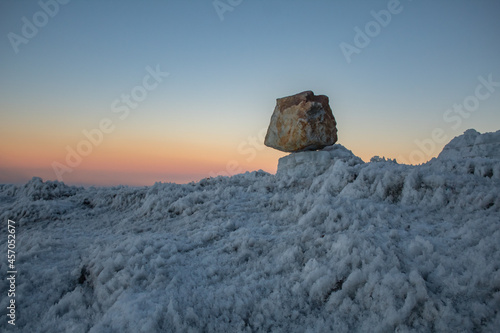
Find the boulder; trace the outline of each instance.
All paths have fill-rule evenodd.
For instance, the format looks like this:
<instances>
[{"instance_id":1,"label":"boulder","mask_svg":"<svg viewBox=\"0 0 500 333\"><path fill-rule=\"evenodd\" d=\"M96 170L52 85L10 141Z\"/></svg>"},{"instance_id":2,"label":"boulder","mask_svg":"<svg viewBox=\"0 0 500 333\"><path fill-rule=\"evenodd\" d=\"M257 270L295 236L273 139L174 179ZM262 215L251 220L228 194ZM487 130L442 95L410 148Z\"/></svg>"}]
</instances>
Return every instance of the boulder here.
<instances>
[{"instance_id":1,"label":"boulder","mask_svg":"<svg viewBox=\"0 0 500 333\"><path fill-rule=\"evenodd\" d=\"M265 145L278 150L286 152L295 152L311 150L317 150L334 144L337 140L337 133L336 122L329 104L329 98L324 95L320 95L316 96L312 91L305 91L295 95L277 99L277 103L271 119L265 139Z\"/></svg>"}]
</instances>

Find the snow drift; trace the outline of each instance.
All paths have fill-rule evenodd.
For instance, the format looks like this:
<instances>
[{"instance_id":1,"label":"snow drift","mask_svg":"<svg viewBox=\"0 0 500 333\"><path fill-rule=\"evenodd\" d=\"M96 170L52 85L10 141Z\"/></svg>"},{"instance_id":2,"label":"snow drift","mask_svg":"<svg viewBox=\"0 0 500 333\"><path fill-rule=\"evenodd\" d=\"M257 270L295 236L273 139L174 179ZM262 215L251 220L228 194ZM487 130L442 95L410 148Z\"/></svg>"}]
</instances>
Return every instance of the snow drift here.
<instances>
[{"instance_id":1,"label":"snow drift","mask_svg":"<svg viewBox=\"0 0 500 333\"><path fill-rule=\"evenodd\" d=\"M188 331L230 332L253 331L294 332L477 331L496 332L500 326L500 132L482 134L469 130L449 143L438 158L419 166L402 165L376 157L367 164L339 144L318 152L302 152L281 158L276 176L260 171L229 177L216 177L184 185L158 183L150 187L79 188L35 178L23 186L0 185L1 221L14 220L18 223L18 317L15 326L23 331L125 332ZM1 284L1 304L7 304L6 285ZM1 228L1 248L6 249L6 228ZM0 271L7 272L6 259L0 261ZM2 306L2 316L6 324L6 309Z\"/></svg>"}]
</instances>

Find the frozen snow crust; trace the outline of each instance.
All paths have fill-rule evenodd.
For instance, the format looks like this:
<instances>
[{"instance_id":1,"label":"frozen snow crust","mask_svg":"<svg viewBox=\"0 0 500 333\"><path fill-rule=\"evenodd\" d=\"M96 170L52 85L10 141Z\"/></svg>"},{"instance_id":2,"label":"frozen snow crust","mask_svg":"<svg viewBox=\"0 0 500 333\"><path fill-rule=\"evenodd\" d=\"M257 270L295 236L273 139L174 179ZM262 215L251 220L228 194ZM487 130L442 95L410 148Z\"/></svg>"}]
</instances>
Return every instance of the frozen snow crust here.
<instances>
[{"instance_id":1,"label":"frozen snow crust","mask_svg":"<svg viewBox=\"0 0 500 333\"><path fill-rule=\"evenodd\" d=\"M499 132L481 134L473 129L469 129L462 135L454 138L443 150L439 156L440 159L447 158L445 159L450 159L466 157L474 157L478 158L485 157L500 159L500 137Z\"/></svg>"},{"instance_id":2,"label":"frozen snow crust","mask_svg":"<svg viewBox=\"0 0 500 333\"><path fill-rule=\"evenodd\" d=\"M16 296L18 329L23 332L149 332L172 331L243 332L262 331L285 332L388 332L468 331L497 332L500 325L500 160L496 154L466 157L460 155L470 141L459 136L448 145L448 152L424 165L410 166L380 159L365 164L340 144L319 152L301 152L280 160L278 174L273 175L260 171L229 177L218 177L184 185L158 183L151 187L79 188L35 178L24 186L0 185L0 203L2 224L9 218L17 222L18 275ZM6 325L7 284L1 283L1 325ZM6 228L1 227L0 248L6 249ZM8 271L5 257L0 263L0 272Z\"/></svg>"}]
</instances>

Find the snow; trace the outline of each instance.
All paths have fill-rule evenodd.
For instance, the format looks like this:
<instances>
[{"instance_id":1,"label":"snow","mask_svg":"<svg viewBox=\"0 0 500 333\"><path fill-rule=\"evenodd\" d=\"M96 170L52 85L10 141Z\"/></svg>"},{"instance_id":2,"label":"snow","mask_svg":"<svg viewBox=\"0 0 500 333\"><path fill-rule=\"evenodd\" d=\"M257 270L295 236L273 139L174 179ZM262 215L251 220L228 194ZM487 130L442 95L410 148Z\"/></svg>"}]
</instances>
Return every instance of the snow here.
<instances>
[{"instance_id":1,"label":"snow","mask_svg":"<svg viewBox=\"0 0 500 333\"><path fill-rule=\"evenodd\" d=\"M234 176L212 178L184 185L160 183L147 187L80 188L34 178L23 186L0 185L0 212L2 221L17 221L17 328L25 332L149 332L172 331L243 332L262 331L285 332L371 332L474 331L497 332L500 324L500 160L498 147L500 132L482 134L469 130L449 143L438 158L419 166L402 165L378 157L367 164L339 144L320 151L295 153L280 159L277 175L258 171ZM8 302L6 284L1 284L0 297L3 306ZM6 228L1 228L0 247L6 249ZM0 272L8 271L6 259L0 261ZM6 326L6 306L1 313Z\"/></svg>"},{"instance_id":2,"label":"snow","mask_svg":"<svg viewBox=\"0 0 500 333\"><path fill-rule=\"evenodd\" d=\"M497 132L495 133L487 133L481 134L473 129L469 129L462 135L454 138L449 144L445 146L442 152L438 157L442 159L446 159L480 157L500 158L500 137Z\"/></svg>"}]
</instances>

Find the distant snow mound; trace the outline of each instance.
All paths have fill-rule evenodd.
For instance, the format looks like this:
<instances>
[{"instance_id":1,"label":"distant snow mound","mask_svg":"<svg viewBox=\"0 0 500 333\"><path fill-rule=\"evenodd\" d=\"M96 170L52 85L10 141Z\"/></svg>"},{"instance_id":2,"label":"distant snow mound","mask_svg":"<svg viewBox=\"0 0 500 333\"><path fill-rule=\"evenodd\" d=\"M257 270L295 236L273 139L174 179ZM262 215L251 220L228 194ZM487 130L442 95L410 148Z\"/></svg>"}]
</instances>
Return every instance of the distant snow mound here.
<instances>
[{"instance_id":1,"label":"distant snow mound","mask_svg":"<svg viewBox=\"0 0 500 333\"><path fill-rule=\"evenodd\" d=\"M495 132L486 133L482 134L473 129L469 129L462 135L456 137L448 143L438 157L439 160L450 159L477 158L487 158L500 159L500 130Z\"/></svg>"},{"instance_id":2,"label":"distant snow mound","mask_svg":"<svg viewBox=\"0 0 500 333\"><path fill-rule=\"evenodd\" d=\"M364 163L361 159L353 154L350 150L339 144L335 144L335 145L327 147L319 151L308 151L293 153L279 159L277 174L279 176L286 176L294 178L304 178L319 175L323 173L337 161L342 161L348 165L351 166Z\"/></svg>"},{"instance_id":3,"label":"distant snow mound","mask_svg":"<svg viewBox=\"0 0 500 333\"><path fill-rule=\"evenodd\" d=\"M34 177L20 189L21 193L28 198L33 201L42 200L51 200L60 198L69 197L74 195L78 192L82 190L82 188L75 187L69 186L61 182L55 181L48 181L44 183L40 177Z\"/></svg>"}]
</instances>

